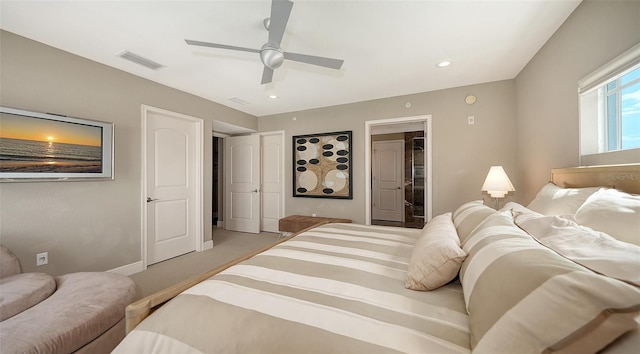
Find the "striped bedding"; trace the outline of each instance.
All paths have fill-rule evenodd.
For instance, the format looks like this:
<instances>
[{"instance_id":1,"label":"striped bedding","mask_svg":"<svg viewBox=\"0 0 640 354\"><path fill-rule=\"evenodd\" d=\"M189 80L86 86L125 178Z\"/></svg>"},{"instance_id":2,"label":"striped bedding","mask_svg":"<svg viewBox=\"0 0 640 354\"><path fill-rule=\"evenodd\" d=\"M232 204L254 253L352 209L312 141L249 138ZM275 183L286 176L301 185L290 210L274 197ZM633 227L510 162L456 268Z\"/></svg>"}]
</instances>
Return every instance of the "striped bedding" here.
<instances>
[{"instance_id":1,"label":"striped bedding","mask_svg":"<svg viewBox=\"0 0 640 354\"><path fill-rule=\"evenodd\" d=\"M514 223L512 211L497 212L477 201L463 204L452 216L463 249L467 254L459 274L469 315L470 341L474 353L506 354L517 353L637 353L640 346L640 288L622 281L593 272L563 255L541 244ZM610 259L611 267L621 266L617 259ZM538 217L528 213L523 220L530 220ZM593 256L598 256L598 248L593 248Z\"/></svg>"},{"instance_id":2,"label":"striped bedding","mask_svg":"<svg viewBox=\"0 0 640 354\"><path fill-rule=\"evenodd\" d=\"M155 312L132 331L116 349L114 353L189 353L266 352L289 353L312 352L370 353L383 352L444 353L470 353L469 324L461 284L454 282L433 291L419 292L405 289L404 284L409 257L420 230L350 224L327 224L301 234L188 289Z\"/></svg>"}]
</instances>

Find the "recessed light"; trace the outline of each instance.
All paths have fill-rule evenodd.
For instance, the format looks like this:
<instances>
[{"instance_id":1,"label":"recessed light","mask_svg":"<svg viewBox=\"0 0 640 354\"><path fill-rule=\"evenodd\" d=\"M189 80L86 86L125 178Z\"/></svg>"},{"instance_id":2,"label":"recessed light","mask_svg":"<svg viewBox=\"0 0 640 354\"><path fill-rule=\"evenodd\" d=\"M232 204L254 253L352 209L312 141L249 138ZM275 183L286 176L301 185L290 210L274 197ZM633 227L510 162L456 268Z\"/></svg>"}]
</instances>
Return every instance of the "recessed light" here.
<instances>
[{"instance_id":1,"label":"recessed light","mask_svg":"<svg viewBox=\"0 0 640 354\"><path fill-rule=\"evenodd\" d=\"M437 67L442 68L447 67L451 65L451 62L447 60L441 62L436 65Z\"/></svg>"},{"instance_id":2,"label":"recessed light","mask_svg":"<svg viewBox=\"0 0 640 354\"><path fill-rule=\"evenodd\" d=\"M268 97L271 99L275 99L279 98L279 96L274 94L270 94Z\"/></svg>"}]
</instances>

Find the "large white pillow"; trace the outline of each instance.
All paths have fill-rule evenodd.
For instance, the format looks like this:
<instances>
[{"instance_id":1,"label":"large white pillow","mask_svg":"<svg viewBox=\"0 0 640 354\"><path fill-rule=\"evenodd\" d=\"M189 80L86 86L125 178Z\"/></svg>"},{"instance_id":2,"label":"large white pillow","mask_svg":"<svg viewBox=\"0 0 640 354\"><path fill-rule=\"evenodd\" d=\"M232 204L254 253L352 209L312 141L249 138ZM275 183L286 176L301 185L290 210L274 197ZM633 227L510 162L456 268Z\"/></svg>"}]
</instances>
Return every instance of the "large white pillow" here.
<instances>
[{"instance_id":1,"label":"large white pillow","mask_svg":"<svg viewBox=\"0 0 640 354\"><path fill-rule=\"evenodd\" d=\"M617 240L605 233L593 230L585 226L581 226L570 220L557 216L545 216L537 218L527 218L526 214L519 214L515 212L514 217L515 223L521 228L544 245L555 251L561 255L598 273L639 286L640 286L640 246L638 246Z\"/></svg>"},{"instance_id":2,"label":"large white pillow","mask_svg":"<svg viewBox=\"0 0 640 354\"><path fill-rule=\"evenodd\" d=\"M575 188L561 188L552 183L549 183L540 190L536 196L527 207L529 209L545 215L552 215L575 214L582 204L586 201L589 196L598 191L599 187Z\"/></svg>"},{"instance_id":3,"label":"large white pillow","mask_svg":"<svg viewBox=\"0 0 640 354\"><path fill-rule=\"evenodd\" d=\"M640 245L640 196L630 194L613 189L602 188L588 198L575 214L575 219L577 223L608 234L619 240L637 245Z\"/></svg>"},{"instance_id":4,"label":"large white pillow","mask_svg":"<svg viewBox=\"0 0 640 354\"><path fill-rule=\"evenodd\" d=\"M427 223L423 229L422 233L415 245L410 258L408 270L405 282L405 287L414 290L433 290L442 286L450 282L456 277L467 254L460 247L460 242L457 235L456 229L452 221L452 213L447 213L435 217Z\"/></svg>"}]
</instances>

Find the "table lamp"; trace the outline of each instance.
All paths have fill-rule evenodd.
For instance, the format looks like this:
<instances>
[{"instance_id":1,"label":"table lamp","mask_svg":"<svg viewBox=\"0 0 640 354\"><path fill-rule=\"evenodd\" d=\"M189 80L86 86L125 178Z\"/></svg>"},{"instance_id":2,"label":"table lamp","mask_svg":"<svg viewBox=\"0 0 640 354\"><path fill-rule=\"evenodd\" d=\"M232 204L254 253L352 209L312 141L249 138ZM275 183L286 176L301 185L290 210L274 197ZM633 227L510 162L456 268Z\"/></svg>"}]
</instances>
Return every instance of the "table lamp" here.
<instances>
[{"instance_id":1,"label":"table lamp","mask_svg":"<svg viewBox=\"0 0 640 354\"><path fill-rule=\"evenodd\" d=\"M515 190L509 178L504 170L502 166L491 166L483 185L481 191L486 191L490 196L496 200L496 209L499 209L499 198L504 198L507 193Z\"/></svg>"}]
</instances>

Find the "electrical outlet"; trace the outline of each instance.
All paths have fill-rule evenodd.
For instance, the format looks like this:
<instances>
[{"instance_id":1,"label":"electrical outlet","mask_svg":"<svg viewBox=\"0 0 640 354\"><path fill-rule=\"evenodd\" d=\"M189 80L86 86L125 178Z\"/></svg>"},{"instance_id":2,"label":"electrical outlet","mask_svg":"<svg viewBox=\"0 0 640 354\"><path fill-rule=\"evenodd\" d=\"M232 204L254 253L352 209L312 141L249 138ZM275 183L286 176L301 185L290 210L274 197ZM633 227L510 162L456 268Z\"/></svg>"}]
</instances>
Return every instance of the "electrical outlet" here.
<instances>
[{"instance_id":1,"label":"electrical outlet","mask_svg":"<svg viewBox=\"0 0 640 354\"><path fill-rule=\"evenodd\" d=\"M40 266L48 264L48 252L44 252L36 255L36 266Z\"/></svg>"}]
</instances>

